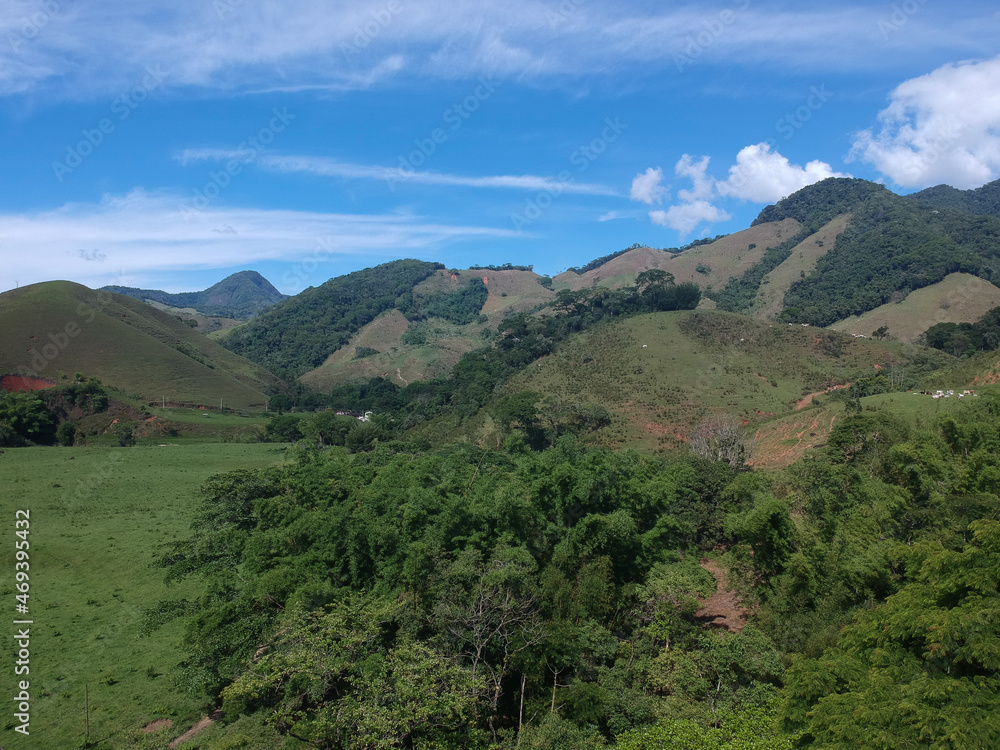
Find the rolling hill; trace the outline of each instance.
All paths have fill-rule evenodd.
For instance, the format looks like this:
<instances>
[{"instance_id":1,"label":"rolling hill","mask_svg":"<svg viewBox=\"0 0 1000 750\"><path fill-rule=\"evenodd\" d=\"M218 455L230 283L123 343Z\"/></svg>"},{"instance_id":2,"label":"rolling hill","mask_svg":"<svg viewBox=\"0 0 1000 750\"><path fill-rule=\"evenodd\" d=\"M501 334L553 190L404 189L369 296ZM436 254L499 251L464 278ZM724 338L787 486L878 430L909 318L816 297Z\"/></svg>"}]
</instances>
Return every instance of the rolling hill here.
<instances>
[{"instance_id":1,"label":"rolling hill","mask_svg":"<svg viewBox=\"0 0 1000 750\"><path fill-rule=\"evenodd\" d=\"M808 396L894 368L916 381L925 373L955 360L940 352L894 343L861 339L815 327L761 322L744 316L714 311L653 313L600 325L569 338L552 353L529 366L503 386L503 395L528 390L554 402L600 404L609 410L613 423L593 435L595 442L614 447L630 445L653 449L669 448L687 440L692 428L705 419L724 414L732 415L752 426L795 411L809 402Z\"/></svg>"},{"instance_id":2,"label":"rolling hill","mask_svg":"<svg viewBox=\"0 0 1000 750\"><path fill-rule=\"evenodd\" d=\"M180 404L219 406L220 399L230 407L242 409L263 408L267 393L287 389L286 385L264 369L212 342L178 319L131 298L65 281L54 281L27 286L0 294L0 374L30 375L58 381L77 372L96 377L127 394L149 402L165 400Z\"/></svg>"},{"instance_id":3,"label":"rolling hill","mask_svg":"<svg viewBox=\"0 0 1000 750\"><path fill-rule=\"evenodd\" d=\"M198 315L221 318L246 319L286 298L261 275L255 271L242 271L229 276L206 290L196 292L172 294L161 291L118 286L106 286L101 289L169 308L173 311L189 310Z\"/></svg>"}]
</instances>

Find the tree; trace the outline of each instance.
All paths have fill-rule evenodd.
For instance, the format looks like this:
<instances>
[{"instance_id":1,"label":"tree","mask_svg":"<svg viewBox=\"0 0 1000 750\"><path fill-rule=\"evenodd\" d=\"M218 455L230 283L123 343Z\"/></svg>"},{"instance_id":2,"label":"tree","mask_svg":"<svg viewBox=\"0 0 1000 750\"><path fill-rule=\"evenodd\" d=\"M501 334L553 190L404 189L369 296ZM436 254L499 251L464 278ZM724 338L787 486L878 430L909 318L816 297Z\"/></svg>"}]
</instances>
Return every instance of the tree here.
<instances>
[{"instance_id":1,"label":"tree","mask_svg":"<svg viewBox=\"0 0 1000 750\"><path fill-rule=\"evenodd\" d=\"M290 415L280 415L271 418L265 428L265 433L271 441L290 442L295 442L303 437L300 425L300 418Z\"/></svg>"},{"instance_id":2,"label":"tree","mask_svg":"<svg viewBox=\"0 0 1000 750\"><path fill-rule=\"evenodd\" d=\"M754 444L753 439L742 425L731 416L722 416L702 423L697 427L689 443L692 452L699 457L724 462L735 468L743 468L752 456Z\"/></svg>"},{"instance_id":3,"label":"tree","mask_svg":"<svg viewBox=\"0 0 1000 750\"><path fill-rule=\"evenodd\" d=\"M55 426L44 402L36 396L28 393L12 392L0 395L0 422L7 424L21 438L34 443L49 444L54 440Z\"/></svg>"},{"instance_id":4,"label":"tree","mask_svg":"<svg viewBox=\"0 0 1000 750\"><path fill-rule=\"evenodd\" d=\"M232 715L265 708L268 722L283 734L320 747L368 750L428 746L475 734L469 727L477 692L472 674L422 642L393 640L393 622L403 605L385 600L357 595L329 606L327 612L305 612L297 606L288 611L279 628L242 675L223 691L225 713Z\"/></svg>"},{"instance_id":5,"label":"tree","mask_svg":"<svg viewBox=\"0 0 1000 750\"><path fill-rule=\"evenodd\" d=\"M997 586L997 571L1000 567L1000 522L983 520L971 524L972 539L963 551L947 550L937 541L899 549L910 582L878 608L862 610L843 634L840 644L825 651L821 658L797 660L789 672L783 716L787 729L804 731L804 739L824 748L870 747L882 749L905 747L980 748L1000 746L1000 592Z\"/></svg>"},{"instance_id":6,"label":"tree","mask_svg":"<svg viewBox=\"0 0 1000 750\"><path fill-rule=\"evenodd\" d=\"M58 427L56 435L59 445L64 446L71 446L74 444L76 432L76 425L72 422L63 422Z\"/></svg>"}]
</instances>

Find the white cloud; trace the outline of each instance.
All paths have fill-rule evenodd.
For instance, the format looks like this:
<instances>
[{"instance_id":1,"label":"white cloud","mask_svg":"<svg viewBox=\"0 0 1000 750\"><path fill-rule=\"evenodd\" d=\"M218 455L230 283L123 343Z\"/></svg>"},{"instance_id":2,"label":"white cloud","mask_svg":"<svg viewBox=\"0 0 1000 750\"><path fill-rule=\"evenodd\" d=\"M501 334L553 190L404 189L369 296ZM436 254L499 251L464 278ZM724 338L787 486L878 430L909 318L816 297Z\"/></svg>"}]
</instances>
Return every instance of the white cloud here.
<instances>
[{"instance_id":1,"label":"white cloud","mask_svg":"<svg viewBox=\"0 0 1000 750\"><path fill-rule=\"evenodd\" d=\"M322 283L333 273L324 275L323 262L339 255L363 255L377 263L440 248L453 241L472 238L516 237L518 232L488 227L437 224L425 221L422 217L399 213L369 215L207 206L203 211L190 210L181 195L136 191L120 196L107 196L98 204L67 204L55 210L38 213L0 214L0 250L4 257L0 290L51 279L55 268L61 276L95 288L111 284L138 286L153 282L157 273L190 269L246 267L261 261L314 262L309 278L296 281L271 280L285 293L296 293L305 285Z\"/></svg>"},{"instance_id":2,"label":"white cloud","mask_svg":"<svg viewBox=\"0 0 1000 750\"><path fill-rule=\"evenodd\" d=\"M631 200L648 204L661 203L667 192L666 188L662 185L663 175L662 169L649 167L646 171L635 176L632 182L630 193Z\"/></svg>"},{"instance_id":3,"label":"white cloud","mask_svg":"<svg viewBox=\"0 0 1000 750\"><path fill-rule=\"evenodd\" d=\"M788 159L777 152L772 152L767 143L760 143L742 148L737 155L736 164L730 167L728 179L715 185L718 195L760 203L773 203L806 186L827 178L849 176L835 171L829 164L816 160L808 162L804 167L790 163Z\"/></svg>"},{"instance_id":4,"label":"white cloud","mask_svg":"<svg viewBox=\"0 0 1000 750\"><path fill-rule=\"evenodd\" d=\"M307 173L321 176L384 181L392 190L407 183L456 187L508 189L536 192L548 191L557 194L563 193L589 195L616 196L616 192L609 187L597 184L562 181L549 177L533 175L504 175L466 176L417 170L410 167L392 167L353 164L326 157L261 155L247 151L235 151L219 149L186 149L178 155L178 159L184 166L201 160L218 161L234 160L253 163L262 168L285 173Z\"/></svg>"},{"instance_id":5,"label":"white cloud","mask_svg":"<svg viewBox=\"0 0 1000 750\"><path fill-rule=\"evenodd\" d=\"M878 114L878 128L862 131L857 135L851 156L871 163L898 185L905 187L924 187L942 183L965 189L976 187L1000 177L1000 56L990 60L948 64L928 74L903 82L890 93L890 105Z\"/></svg>"},{"instance_id":6,"label":"white cloud","mask_svg":"<svg viewBox=\"0 0 1000 750\"><path fill-rule=\"evenodd\" d=\"M953 8L925 5L905 21L906 46L892 48L893 54L871 55L872 46L886 44L878 24L893 12L885 5L819 6L787 9L777 2L734 3L724 11L685 4L660 9L640 0L611 3L577 3L557 25L549 19L556 5L536 0L404 0L396 13L386 11L390 3L325 3L314 0L145 0L103 0L99 3L40 3L36 0L5 0L0 26L0 95L36 90L74 99L113 96L137 83L147 65L159 65L169 72L167 87L203 87L222 91L363 89L401 78L474 79L480 75L536 79L553 76L658 74L665 70L676 72L676 57L697 49L695 64L869 70L874 66L893 67L937 50L956 58L972 55L994 43L994 8L971 6L958 19Z\"/></svg>"},{"instance_id":7,"label":"white cloud","mask_svg":"<svg viewBox=\"0 0 1000 750\"><path fill-rule=\"evenodd\" d=\"M715 223L732 219L729 214L717 207L704 200L695 200L695 201L672 206L665 211L659 210L650 212L650 218L654 224L671 228L684 235L692 233L702 222Z\"/></svg>"},{"instance_id":8,"label":"white cloud","mask_svg":"<svg viewBox=\"0 0 1000 750\"><path fill-rule=\"evenodd\" d=\"M772 152L768 144L760 143L742 148L737 155L737 162L729 168L729 177L721 182L708 173L710 158L705 156L696 161L690 154L684 154L675 165L676 174L691 180L692 188L677 191L677 196L681 202L666 209L648 212L650 219L655 224L673 229L684 235L692 233L702 225L731 220L731 215L716 205L719 199L730 198L761 203L774 202L808 185L829 177L848 176L833 171L829 164L817 160L809 162L805 167L793 164L778 152Z\"/></svg>"},{"instance_id":9,"label":"white cloud","mask_svg":"<svg viewBox=\"0 0 1000 750\"><path fill-rule=\"evenodd\" d=\"M706 199L712 196L714 184L714 179L706 174L710 159L706 156L696 163L689 154L684 154L675 167L675 172L680 176L687 177L692 180L693 186L691 190L678 190L678 197L685 202L692 202Z\"/></svg>"}]
</instances>

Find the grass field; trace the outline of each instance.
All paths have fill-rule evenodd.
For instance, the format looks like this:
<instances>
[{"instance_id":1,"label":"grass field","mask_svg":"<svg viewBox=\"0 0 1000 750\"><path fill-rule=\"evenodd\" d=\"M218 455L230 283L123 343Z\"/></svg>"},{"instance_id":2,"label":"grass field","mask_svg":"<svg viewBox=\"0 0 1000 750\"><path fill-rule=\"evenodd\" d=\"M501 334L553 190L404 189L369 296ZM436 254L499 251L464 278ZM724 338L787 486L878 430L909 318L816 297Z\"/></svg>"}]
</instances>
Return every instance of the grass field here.
<instances>
[{"instance_id":1,"label":"grass field","mask_svg":"<svg viewBox=\"0 0 1000 750\"><path fill-rule=\"evenodd\" d=\"M530 389L558 401L601 403L611 412L612 424L593 435L593 439L610 447L633 445L654 449L670 448L686 440L692 427L712 415L729 414L752 425L792 412L801 397L864 376L877 374L888 362L904 364L917 349L896 344L857 339L816 328L770 324L727 313L703 311L650 314L598 326L568 340L555 353L534 363L504 388L509 393ZM930 355L943 363L951 358L936 352Z\"/></svg>"},{"instance_id":2,"label":"grass field","mask_svg":"<svg viewBox=\"0 0 1000 750\"><path fill-rule=\"evenodd\" d=\"M165 599L198 596L198 582L188 580L166 588L163 569L153 566L163 543L185 537L200 500L199 487L209 476L224 471L281 462L286 446L270 444L243 445L214 443L171 447L6 449L0 456L2 483L2 518L7 520L2 598L11 622L14 618L14 521L16 509L30 510L30 671L31 717L29 738L14 731L10 702L3 718L5 730L0 744L9 750L44 750L82 747L85 734L85 685L89 691L91 741L102 748L163 747L195 723L206 710L199 696L186 693L174 678L174 668L184 656L180 647L181 625L175 620L148 637L139 637L145 608ZM217 725L183 748L210 747L213 740L240 730ZM4 696L16 695L13 670L6 668L0 683ZM171 727L146 735L141 729L156 719L168 719ZM280 740L273 743L234 745L240 747L281 747ZM15 644L7 637L6 655L11 657ZM248 737L261 735L259 726L247 730Z\"/></svg>"},{"instance_id":3,"label":"grass field","mask_svg":"<svg viewBox=\"0 0 1000 750\"><path fill-rule=\"evenodd\" d=\"M888 303L862 314L839 321L831 325L831 329L849 333L858 333L869 336L879 327L886 326L890 336L900 341L912 341L929 328L938 323L975 322L991 309L1000 305L1000 288L978 277L962 273L952 273L938 283L913 291L900 303Z\"/></svg>"}]
</instances>

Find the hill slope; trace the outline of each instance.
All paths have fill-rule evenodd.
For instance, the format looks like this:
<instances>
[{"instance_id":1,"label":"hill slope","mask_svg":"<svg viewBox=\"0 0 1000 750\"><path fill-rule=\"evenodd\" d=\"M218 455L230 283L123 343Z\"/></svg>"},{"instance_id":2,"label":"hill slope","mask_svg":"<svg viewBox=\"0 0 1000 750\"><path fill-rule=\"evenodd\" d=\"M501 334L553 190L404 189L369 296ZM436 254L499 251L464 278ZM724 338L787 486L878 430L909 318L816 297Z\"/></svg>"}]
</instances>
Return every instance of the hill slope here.
<instances>
[{"instance_id":1,"label":"hill slope","mask_svg":"<svg viewBox=\"0 0 1000 750\"><path fill-rule=\"evenodd\" d=\"M320 391L356 379L385 376L400 387L414 381L447 376L463 354L484 345L489 328L493 330L510 314L529 311L555 298L555 293L538 282L542 278L530 271L473 269L454 271L438 270L413 288L414 303L405 313L395 308L384 313L358 331L346 345L331 353L320 366L303 374L299 381ZM448 313L448 301L460 295L469 297L478 288L479 292L472 301L483 299L474 319L467 322L468 316L441 317L441 313Z\"/></svg>"},{"instance_id":2,"label":"hill slope","mask_svg":"<svg viewBox=\"0 0 1000 750\"><path fill-rule=\"evenodd\" d=\"M176 403L218 406L220 399L233 408L263 407L267 391L285 388L283 384L270 373L202 336L174 317L131 298L65 281L56 281L32 285L0 294L0 373L34 375L58 381L61 373L81 372L146 401L160 401L162 397Z\"/></svg>"},{"instance_id":3,"label":"hill slope","mask_svg":"<svg viewBox=\"0 0 1000 750\"><path fill-rule=\"evenodd\" d=\"M759 262L768 248L778 245L799 231L798 221L791 219L750 228L678 253L642 247L629 250L612 258L608 261L581 274L570 271L554 276L554 288L576 290L598 286L619 288L633 284L638 274L645 270L660 269L673 274L677 283L693 282L704 288L721 288L734 277L740 276Z\"/></svg>"},{"instance_id":4,"label":"hill slope","mask_svg":"<svg viewBox=\"0 0 1000 750\"><path fill-rule=\"evenodd\" d=\"M729 313L702 311L653 313L595 327L566 341L552 354L535 362L503 387L506 394L529 389L557 402L602 404L612 415L612 425L595 434L598 441L611 446L636 445L648 448L665 448L686 440L692 428L704 419L723 413L752 424L793 412L803 397L855 379L878 374L880 368L905 364L912 376L954 360L940 352L857 338L812 327L769 324Z\"/></svg>"},{"instance_id":5,"label":"hill slope","mask_svg":"<svg viewBox=\"0 0 1000 750\"><path fill-rule=\"evenodd\" d=\"M853 316L828 326L833 330L869 336L877 329L883 326L887 327L889 335L899 341L913 342L927 329L938 323L958 323L978 320L988 311L1000 305L1000 289L989 282L969 274L955 273L947 276L940 282L914 291L898 303L888 303L858 316Z\"/></svg>"},{"instance_id":6,"label":"hill slope","mask_svg":"<svg viewBox=\"0 0 1000 750\"><path fill-rule=\"evenodd\" d=\"M203 315L228 318L248 318L286 298L256 271L242 271L229 276L206 290L196 292L172 294L157 290L148 290L117 286L102 287L102 291L109 291L143 301L151 301L170 308L190 308Z\"/></svg>"}]
</instances>

